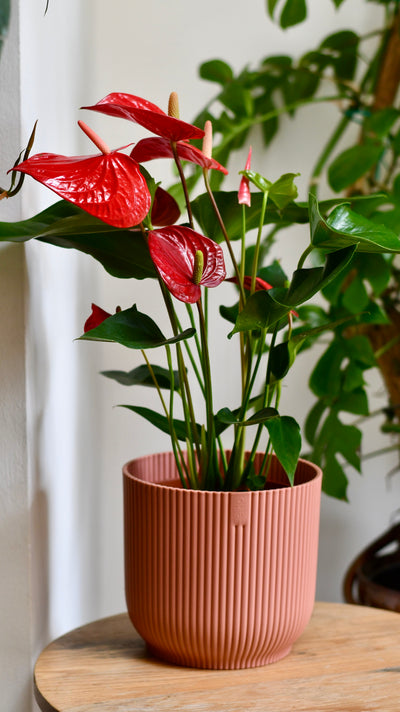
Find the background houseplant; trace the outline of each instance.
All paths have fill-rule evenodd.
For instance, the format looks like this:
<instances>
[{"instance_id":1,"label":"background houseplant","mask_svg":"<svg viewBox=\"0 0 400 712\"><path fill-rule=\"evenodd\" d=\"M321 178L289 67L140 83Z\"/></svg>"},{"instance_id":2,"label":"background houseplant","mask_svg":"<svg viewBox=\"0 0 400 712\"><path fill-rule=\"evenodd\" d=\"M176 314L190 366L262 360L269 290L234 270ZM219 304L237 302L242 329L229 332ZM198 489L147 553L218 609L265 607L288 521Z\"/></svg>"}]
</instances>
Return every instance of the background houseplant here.
<instances>
[{"instance_id":1,"label":"background houseplant","mask_svg":"<svg viewBox=\"0 0 400 712\"><path fill-rule=\"evenodd\" d=\"M222 89L198 117L212 118L222 137L214 155L222 159L241 147L252 127L260 125L267 149L278 132L280 115L286 112L295 120L302 105L315 101L326 101L337 118L337 122L326 143L312 149L317 158L309 179L310 191L316 195L326 194L328 186L336 194L342 192L345 196L362 195L371 198L353 206L356 212L398 230L398 178L398 112L396 101L400 77L400 49L398 41L399 10L397 2L382 2L381 26L361 37L353 29L336 31L314 45L298 59L285 54L268 56L257 66L246 67L236 74L223 60L207 61L200 69L201 77L222 84ZM350 332L344 325L339 326L311 377L310 387L318 399L307 420L306 430L313 458L325 467L324 490L334 496L345 499L347 483L343 462L360 469L360 461L353 456L360 446L362 433L356 425L340 421L340 413L350 412L358 416L369 416L364 371L374 367L380 368L388 393L388 402L383 404L381 414L385 421L381 427L385 433L397 432L398 375L396 366L398 337L397 312L398 272L395 260L366 257L352 261L332 287L323 291L328 306L314 312L315 321L369 311L363 326ZM276 7L277 3L268 4L269 12L286 28L302 22L308 11L303 0L294 0ZM290 225L290 217L286 225L273 223L268 239L272 244L281 229ZM335 87L340 100L333 102L330 93ZM319 185L324 177L329 185Z\"/></svg>"}]
</instances>

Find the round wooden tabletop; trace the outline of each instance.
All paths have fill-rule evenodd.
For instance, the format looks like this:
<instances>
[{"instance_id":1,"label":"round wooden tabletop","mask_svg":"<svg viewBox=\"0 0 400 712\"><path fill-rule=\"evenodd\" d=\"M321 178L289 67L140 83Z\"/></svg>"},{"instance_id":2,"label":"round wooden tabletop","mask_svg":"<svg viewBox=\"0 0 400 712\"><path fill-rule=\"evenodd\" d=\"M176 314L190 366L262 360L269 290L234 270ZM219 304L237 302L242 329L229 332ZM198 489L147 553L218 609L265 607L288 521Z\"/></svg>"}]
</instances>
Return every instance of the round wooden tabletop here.
<instances>
[{"instance_id":1,"label":"round wooden tabletop","mask_svg":"<svg viewBox=\"0 0 400 712\"><path fill-rule=\"evenodd\" d=\"M229 712L400 712L400 614L391 612L347 604L317 603L309 625L288 656L279 662L264 667L234 671L212 671L178 667L160 661L149 655L143 642L134 630L126 613L91 623L66 634L49 645L38 658L35 669L35 695L42 712Z\"/></svg>"}]
</instances>

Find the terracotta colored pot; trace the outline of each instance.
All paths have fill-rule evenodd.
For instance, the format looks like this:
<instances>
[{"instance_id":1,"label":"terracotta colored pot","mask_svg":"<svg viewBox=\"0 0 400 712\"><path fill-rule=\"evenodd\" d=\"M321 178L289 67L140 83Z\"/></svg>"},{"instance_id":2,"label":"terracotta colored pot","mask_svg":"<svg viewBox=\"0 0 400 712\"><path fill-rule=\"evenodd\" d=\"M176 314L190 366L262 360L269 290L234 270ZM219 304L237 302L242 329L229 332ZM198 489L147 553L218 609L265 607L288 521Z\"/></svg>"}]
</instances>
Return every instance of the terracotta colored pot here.
<instances>
[{"instance_id":1,"label":"terracotta colored pot","mask_svg":"<svg viewBox=\"0 0 400 712\"><path fill-rule=\"evenodd\" d=\"M227 669L255 667L276 661L287 655L309 621L314 604L317 560L320 496L322 473L318 467L305 461L299 461L294 487L286 486L287 478L278 462L274 459L270 477L278 488L252 492L211 492L187 490L180 487L172 453L164 453L133 460L124 467L125 569L126 600L131 621L156 656L176 664L200 668Z\"/></svg>"},{"instance_id":2,"label":"terracotta colored pot","mask_svg":"<svg viewBox=\"0 0 400 712\"><path fill-rule=\"evenodd\" d=\"M353 561L346 574L343 587L345 600L349 603L370 606L400 612L400 524L396 524L372 543Z\"/></svg>"}]
</instances>

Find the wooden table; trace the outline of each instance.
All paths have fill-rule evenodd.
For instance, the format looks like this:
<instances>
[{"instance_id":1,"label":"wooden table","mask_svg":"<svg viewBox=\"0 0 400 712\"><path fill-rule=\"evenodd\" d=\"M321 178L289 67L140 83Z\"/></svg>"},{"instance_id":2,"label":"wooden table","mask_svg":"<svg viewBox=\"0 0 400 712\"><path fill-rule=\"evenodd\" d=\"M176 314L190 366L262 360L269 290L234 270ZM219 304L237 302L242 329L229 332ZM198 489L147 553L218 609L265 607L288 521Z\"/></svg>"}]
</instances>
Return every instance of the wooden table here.
<instances>
[{"instance_id":1,"label":"wooden table","mask_svg":"<svg viewBox=\"0 0 400 712\"><path fill-rule=\"evenodd\" d=\"M400 712L400 614L391 612L343 604L317 603L310 623L288 657L272 665L248 670L226 671L195 670L166 664L150 656L125 614L100 620L72 631L50 644L39 657L35 669L35 695L42 712L310 712Z\"/></svg>"}]
</instances>

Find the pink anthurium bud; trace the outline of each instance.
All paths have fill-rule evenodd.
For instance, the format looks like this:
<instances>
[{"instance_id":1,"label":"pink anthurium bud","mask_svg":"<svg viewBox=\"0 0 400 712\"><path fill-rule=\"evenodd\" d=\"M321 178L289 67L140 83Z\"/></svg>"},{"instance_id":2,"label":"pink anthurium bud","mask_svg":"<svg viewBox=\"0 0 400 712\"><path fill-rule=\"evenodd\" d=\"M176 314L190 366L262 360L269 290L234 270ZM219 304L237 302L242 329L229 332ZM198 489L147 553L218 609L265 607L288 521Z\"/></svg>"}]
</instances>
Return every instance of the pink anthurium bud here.
<instances>
[{"instance_id":1,"label":"pink anthurium bud","mask_svg":"<svg viewBox=\"0 0 400 712\"><path fill-rule=\"evenodd\" d=\"M91 306L92 307L92 311L90 315L87 319L84 325L84 334L100 325L106 319L112 315L95 304L93 302Z\"/></svg>"},{"instance_id":2,"label":"pink anthurium bud","mask_svg":"<svg viewBox=\"0 0 400 712\"><path fill-rule=\"evenodd\" d=\"M100 149L102 153L91 156L80 156L70 157L49 153L36 154L19 164L13 169L29 175L53 191L62 198L78 206L90 214L115 227L128 228L139 224L146 216L151 206L151 196L138 164L134 159L118 151L110 151L101 139L85 124L81 127Z\"/></svg>"},{"instance_id":3,"label":"pink anthurium bud","mask_svg":"<svg viewBox=\"0 0 400 712\"><path fill-rule=\"evenodd\" d=\"M167 226L172 225L180 218L180 210L178 204L172 196L165 190L159 186L158 186L156 190L153 202L151 214L151 223L155 226Z\"/></svg>"},{"instance_id":4,"label":"pink anthurium bud","mask_svg":"<svg viewBox=\"0 0 400 712\"><path fill-rule=\"evenodd\" d=\"M116 92L108 95L94 105L81 107L81 108L97 111L105 114L130 120L139 124L150 131L171 141L178 141L188 139L203 138L204 131L173 116L170 116L156 105L142 98L129 94Z\"/></svg>"},{"instance_id":5,"label":"pink anthurium bud","mask_svg":"<svg viewBox=\"0 0 400 712\"><path fill-rule=\"evenodd\" d=\"M178 300L189 303L196 303L201 297L201 286L216 287L225 279L226 272L222 248L214 241L184 226L171 226L148 232L148 243L151 257L156 268L169 290ZM198 254L199 250L202 254L203 263L199 282L199 266L201 262Z\"/></svg>"},{"instance_id":6,"label":"pink anthurium bud","mask_svg":"<svg viewBox=\"0 0 400 712\"><path fill-rule=\"evenodd\" d=\"M202 144L202 152L206 158L211 159L212 157L212 123L208 119L205 123L204 132L204 136Z\"/></svg>"},{"instance_id":7,"label":"pink anthurium bud","mask_svg":"<svg viewBox=\"0 0 400 712\"><path fill-rule=\"evenodd\" d=\"M251 205L251 197L249 181L246 176L242 176L239 188L238 195L238 200L239 204L244 204L250 207ZM245 167L245 170L250 170L251 166L252 147L250 147Z\"/></svg>"},{"instance_id":8,"label":"pink anthurium bud","mask_svg":"<svg viewBox=\"0 0 400 712\"><path fill-rule=\"evenodd\" d=\"M151 160L163 158L173 158L174 156L170 141L161 137L151 137L140 140L134 147L131 152L130 156L139 163L143 163ZM185 160L205 168L218 170L225 174L228 173L227 169L215 160L211 158L206 157L202 151L196 147L184 141L180 141L176 143L177 153L181 160Z\"/></svg>"}]
</instances>

